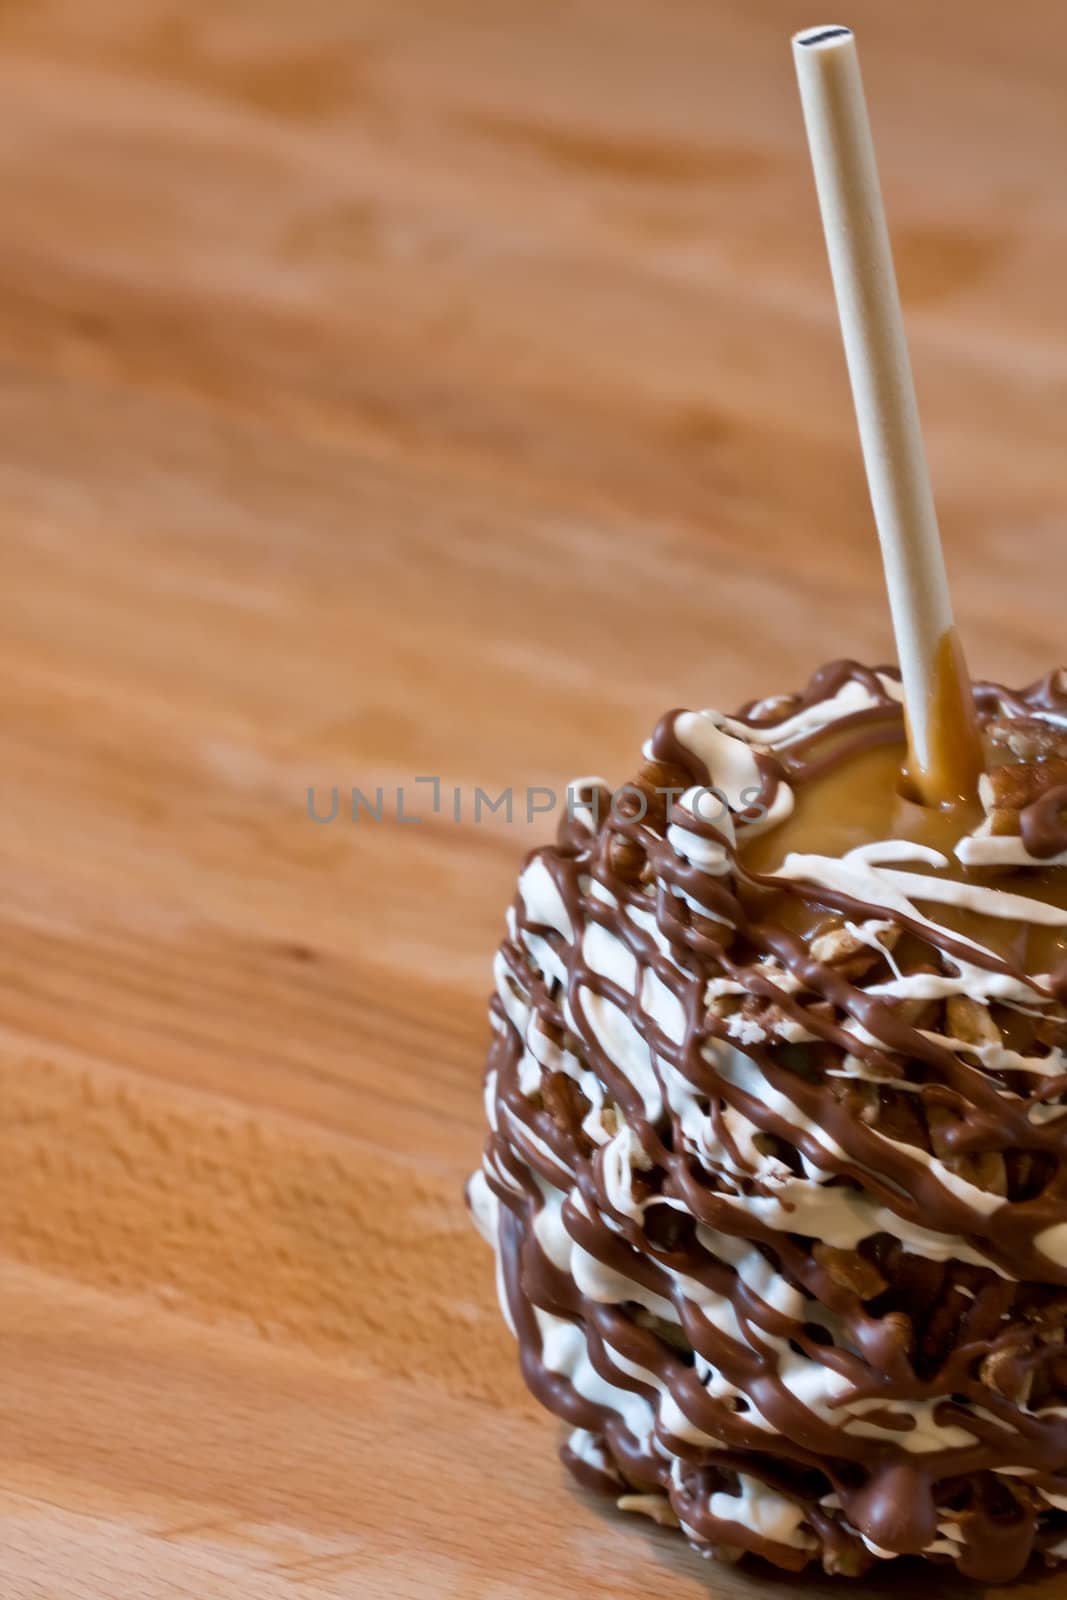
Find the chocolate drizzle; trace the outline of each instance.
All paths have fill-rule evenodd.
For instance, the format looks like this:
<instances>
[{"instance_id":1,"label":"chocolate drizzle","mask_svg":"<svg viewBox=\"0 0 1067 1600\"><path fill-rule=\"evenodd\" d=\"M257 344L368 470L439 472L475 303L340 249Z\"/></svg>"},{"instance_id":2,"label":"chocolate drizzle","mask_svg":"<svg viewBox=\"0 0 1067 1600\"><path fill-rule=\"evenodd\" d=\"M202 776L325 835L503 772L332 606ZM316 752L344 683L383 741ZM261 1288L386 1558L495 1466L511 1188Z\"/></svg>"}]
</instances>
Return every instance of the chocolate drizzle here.
<instances>
[{"instance_id":1,"label":"chocolate drizzle","mask_svg":"<svg viewBox=\"0 0 1067 1600\"><path fill-rule=\"evenodd\" d=\"M744 848L780 797L902 734L895 673L842 661L820 669L803 694L755 703L687 738L674 711L656 727L637 783L651 801L641 821L610 815L594 830L568 818L555 845L528 859L499 958L487 1083L494 1126L471 1203L499 1251L503 1291L530 1390L576 1431L563 1456L585 1483L667 1505L695 1544L728 1553L755 1552L788 1569L820 1559L828 1571L858 1574L878 1556L918 1553L990 1582L1011 1579L1036 1551L1056 1561L1067 1549L1067 1372L1067 1122L1049 1111L1067 1100L1065 981L1051 980L941 924L813 882L749 870ZM710 822L686 796L668 817L655 791L715 787L720 743L728 761L752 771L758 795ZM1021 693L979 685L979 718L1067 718L1067 696L1056 673ZM1022 840L1034 858L1055 853L1067 792L1051 788L1021 816ZM987 1006L948 988L966 968L1007 998Z\"/></svg>"}]
</instances>

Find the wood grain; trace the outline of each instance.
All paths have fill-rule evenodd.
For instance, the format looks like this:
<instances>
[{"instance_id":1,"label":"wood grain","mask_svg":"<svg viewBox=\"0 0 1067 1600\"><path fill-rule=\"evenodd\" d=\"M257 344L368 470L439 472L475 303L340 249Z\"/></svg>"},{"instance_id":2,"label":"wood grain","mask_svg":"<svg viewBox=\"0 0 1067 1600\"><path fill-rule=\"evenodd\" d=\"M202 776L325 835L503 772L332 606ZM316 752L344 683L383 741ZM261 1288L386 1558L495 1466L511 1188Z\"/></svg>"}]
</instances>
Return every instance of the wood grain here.
<instances>
[{"instance_id":1,"label":"wood grain","mask_svg":"<svg viewBox=\"0 0 1067 1600\"><path fill-rule=\"evenodd\" d=\"M488 965L521 854L550 824L425 815L419 824L310 821L307 788L392 787L435 773L451 788L553 785L594 769L620 780L666 705L731 702L798 683L829 654L886 657L889 632L787 46L789 31L818 19L780 0L200 0L7 0L0 4L0 559L0 1374L0 1591L6 1600L294 1600L317 1596L449 1600L842 1593L705 1565L675 1540L598 1508L563 1482L552 1424L525 1398L460 1192L482 1144L480 1078ZM854 3L958 614L978 670L1021 681L1057 659L1062 627L1067 170L1059 159L1067 12L1055 4Z\"/></svg>"}]
</instances>

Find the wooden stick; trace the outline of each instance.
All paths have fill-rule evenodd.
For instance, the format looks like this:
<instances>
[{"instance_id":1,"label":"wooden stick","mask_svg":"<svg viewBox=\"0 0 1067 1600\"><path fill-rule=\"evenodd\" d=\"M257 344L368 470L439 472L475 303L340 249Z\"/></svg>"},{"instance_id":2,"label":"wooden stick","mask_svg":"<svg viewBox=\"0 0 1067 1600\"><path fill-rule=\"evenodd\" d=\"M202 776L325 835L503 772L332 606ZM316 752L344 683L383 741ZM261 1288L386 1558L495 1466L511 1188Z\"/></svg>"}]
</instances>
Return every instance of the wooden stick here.
<instances>
[{"instance_id":1,"label":"wooden stick","mask_svg":"<svg viewBox=\"0 0 1067 1600\"><path fill-rule=\"evenodd\" d=\"M954 622L857 53L850 28L824 25L806 30L793 38L793 51L872 504L878 531L902 676L909 745L908 773L922 803L941 806L974 796L981 761L972 693Z\"/></svg>"}]
</instances>

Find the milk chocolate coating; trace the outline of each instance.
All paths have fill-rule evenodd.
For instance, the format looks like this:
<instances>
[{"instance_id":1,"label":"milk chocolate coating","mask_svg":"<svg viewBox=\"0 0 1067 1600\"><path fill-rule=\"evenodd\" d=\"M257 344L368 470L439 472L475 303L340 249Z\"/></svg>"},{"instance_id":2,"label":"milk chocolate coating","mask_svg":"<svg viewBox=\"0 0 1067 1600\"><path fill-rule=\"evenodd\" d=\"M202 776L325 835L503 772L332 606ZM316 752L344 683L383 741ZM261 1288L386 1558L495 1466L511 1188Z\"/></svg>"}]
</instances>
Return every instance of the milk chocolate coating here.
<instances>
[{"instance_id":1,"label":"milk chocolate coating","mask_svg":"<svg viewBox=\"0 0 1067 1600\"><path fill-rule=\"evenodd\" d=\"M529 857L500 954L486 1086L492 1130L471 1203L498 1251L501 1293L529 1389L574 1431L563 1458L583 1483L673 1516L698 1549L857 1576L877 1560L915 1554L989 1583L1013 1579L1034 1556L1054 1564L1067 1556L1067 1130L1066 983L972 937L983 919L950 925L804 877L781 878L745 869L745 838L778 797L903 736L896 673L838 661L817 673L803 694L745 707L736 719L757 779L722 818L677 806L669 823L660 789L711 786L717 776L679 733L679 713L661 719L637 782L648 804L568 818L554 845ZM979 719L1067 721L1067 695L1054 674L1023 692L977 686ZM1021 850L1031 841L1034 871L1066 847L1063 791L1052 789L1023 814ZM776 730L826 703L838 708L810 731L776 744Z\"/></svg>"}]
</instances>

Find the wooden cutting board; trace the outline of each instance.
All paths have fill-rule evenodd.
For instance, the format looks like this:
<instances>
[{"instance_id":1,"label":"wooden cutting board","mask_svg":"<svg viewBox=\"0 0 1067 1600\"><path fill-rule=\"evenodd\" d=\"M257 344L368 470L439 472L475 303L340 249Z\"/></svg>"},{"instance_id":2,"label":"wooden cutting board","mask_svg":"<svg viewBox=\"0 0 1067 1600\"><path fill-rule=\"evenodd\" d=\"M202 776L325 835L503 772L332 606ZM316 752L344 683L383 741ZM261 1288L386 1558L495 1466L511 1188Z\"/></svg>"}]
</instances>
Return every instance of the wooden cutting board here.
<instances>
[{"instance_id":1,"label":"wooden cutting board","mask_svg":"<svg viewBox=\"0 0 1067 1600\"><path fill-rule=\"evenodd\" d=\"M621 781L660 711L794 687L828 655L887 656L888 626L787 47L788 32L819 17L774 0L93 0L5 0L0 10L0 772L0 1592L6 1600L299 1600L512 1600L779 1595L799 1585L703 1563L675 1539L598 1507L563 1481L553 1425L525 1397L460 1191L483 1140L479 1087L489 963L520 856L552 823L524 817L526 791L594 770ZM1064 589L1067 199L1062 148L1063 7L854 2L959 613L973 661L987 674L1025 681L1060 656ZM383 792L381 820L313 822L334 786ZM516 816L472 817L477 786L514 789ZM801 1594L844 1593L813 1578Z\"/></svg>"}]
</instances>

